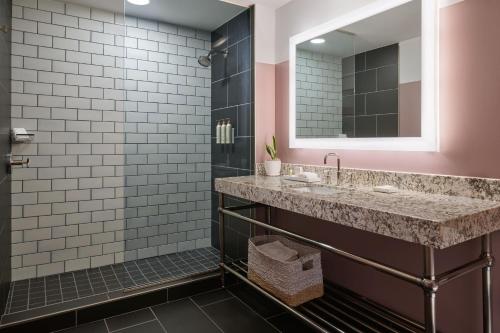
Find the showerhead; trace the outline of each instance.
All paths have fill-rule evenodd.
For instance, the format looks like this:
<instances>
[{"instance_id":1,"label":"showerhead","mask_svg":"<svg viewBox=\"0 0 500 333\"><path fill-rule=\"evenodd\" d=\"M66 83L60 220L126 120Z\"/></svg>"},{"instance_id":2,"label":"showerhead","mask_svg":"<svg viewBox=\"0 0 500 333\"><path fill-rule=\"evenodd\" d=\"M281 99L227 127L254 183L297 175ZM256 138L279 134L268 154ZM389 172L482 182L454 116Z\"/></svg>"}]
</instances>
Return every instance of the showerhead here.
<instances>
[{"instance_id":1,"label":"showerhead","mask_svg":"<svg viewBox=\"0 0 500 333\"><path fill-rule=\"evenodd\" d=\"M226 42L227 38L221 38L219 39L213 43L212 48L207 55L203 55L198 58L198 62L201 66L205 67L209 67L211 65L212 59L212 55L218 54L222 54L227 55L227 51L225 50L223 51L217 50L222 47L225 42Z\"/></svg>"},{"instance_id":2,"label":"showerhead","mask_svg":"<svg viewBox=\"0 0 500 333\"><path fill-rule=\"evenodd\" d=\"M204 55L199 57L198 60L199 64L204 67L209 67L211 64L211 56L209 52L209 55Z\"/></svg>"}]
</instances>

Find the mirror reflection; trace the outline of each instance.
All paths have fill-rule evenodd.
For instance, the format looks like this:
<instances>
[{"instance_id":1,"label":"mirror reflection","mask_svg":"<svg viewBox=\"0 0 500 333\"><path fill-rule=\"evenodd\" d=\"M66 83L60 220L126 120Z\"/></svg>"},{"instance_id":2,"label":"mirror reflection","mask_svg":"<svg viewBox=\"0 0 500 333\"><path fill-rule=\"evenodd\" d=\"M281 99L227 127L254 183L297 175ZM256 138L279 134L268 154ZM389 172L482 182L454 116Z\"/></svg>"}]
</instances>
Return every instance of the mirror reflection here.
<instances>
[{"instance_id":1,"label":"mirror reflection","mask_svg":"<svg viewBox=\"0 0 500 333\"><path fill-rule=\"evenodd\" d=\"M415 0L376 15L316 37L297 45L296 54L296 137L301 138L320 138L403 137L421 137L421 0Z\"/></svg>"}]
</instances>

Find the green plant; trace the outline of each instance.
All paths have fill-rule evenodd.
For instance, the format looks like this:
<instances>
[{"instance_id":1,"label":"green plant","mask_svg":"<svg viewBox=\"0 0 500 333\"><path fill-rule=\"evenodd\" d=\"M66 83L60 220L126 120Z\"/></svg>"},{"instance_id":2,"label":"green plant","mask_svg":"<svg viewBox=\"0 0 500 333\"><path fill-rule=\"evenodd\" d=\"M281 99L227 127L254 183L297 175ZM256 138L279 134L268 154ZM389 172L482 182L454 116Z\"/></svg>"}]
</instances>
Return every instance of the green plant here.
<instances>
[{"instance_id":1,"label":"green plant","mask_svg":"<svg viewBox=\"0 0 500 333\"><path fill-rule=\"evenodd\" d=\"M272 160L278 160L277 151L277 145L275 136L273 136L272 139L272 145L266 144L266 150Z\"/></svg>"}]
</instances>

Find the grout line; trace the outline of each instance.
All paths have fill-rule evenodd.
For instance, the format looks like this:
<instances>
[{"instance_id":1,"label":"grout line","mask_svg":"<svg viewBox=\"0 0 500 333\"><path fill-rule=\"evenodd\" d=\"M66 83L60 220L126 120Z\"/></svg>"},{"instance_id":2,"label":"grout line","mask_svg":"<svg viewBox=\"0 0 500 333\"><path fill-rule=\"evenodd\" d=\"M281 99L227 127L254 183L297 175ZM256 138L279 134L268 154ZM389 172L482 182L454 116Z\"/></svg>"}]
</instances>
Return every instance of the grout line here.
<instances>
[{"instance_id":1,"label":"grout line","mask_svg":"<svg viewBox=\"0 0 500 333\"><path fill-rule=\"evenodd\" d=\"M234 296L232 296L222 299L206 304L202 306L199 306L203 308L209 306L217 304L234 298Z\"/></svg>"},{"instance_id":2,"label":"grout line","mask_svg":"<svg viewBox=\"0 0 500 333\"><path fill-rule=\"evenodd\" d=\"M113 265L108 266L110 267L110 268L113 273L113 275L116 280L118 284L121 288L121 289L125 289L124 288L122 284L119 280L117 275L116 274L115 269L114 271Z\"/></svg>"},{"instance_id":3,"label":"grout line","mask_svg":"<svg viewBox=\"0 0 500 333\"><path fill-rule=\"evenodd\" d=\"M61 278L60 279L61 275L62 274L58 274L58 284L61 297L60 298L61 301L57 303L55 303L53 304L63 303L64 301L62 289Z\"/></svg>"},{"instance_id":4,"label":"grout line","mask_svg":"<svg viewBox=\"0 0 500 333\"><path fill-rule=\"evenodd\" d=\"M286 310L285 312L284 310L283 312L269 316L266 320L269 321L271 319L278 318L276 317L283 316L285 314L287 314Z\"/></svg>"},{"instance_id":5,"label":"grout line","mask_svg":"<svg viewBox=\"0 0 500 333\"><path fill-rule=\"evenodd\" d=\"M158 320L156 319L151 319L153 320L144 321L146 322L136 323L136 324L121 328L121 329L113 331L109 331L112 332L121 332L127 329L135 327L148 323L153 322Z\"/></svg>"},{"instance_id":6,"label":"grout line","mask_svg":"<svg viewBox=\"0 0 500 333\"><path fill-rule=\"evenodd\" d=\"M145 308L135 309L137 310L128 311L121 313L108 317L107 317L103 320L110 319L118 317L125 315L128 315L137 312L147 309L149 309L149 307L143 307Z\"/></svg>"},{"instance_id":7,"label":"grout line","mask_svg":"<svg viewBox=\"0 0 500 333\"><path fill-rule=\"evenodd\" d=\"M127 266L127 265L124 264L126 263L122 263L125 271L125 273L126 271L130 279L134 285L137 285L136 281L133 279L132 275L129 270Z\"/></svg>"},{"instance_id":8,"label":"grout line","mask_svg":"<svg viewBox=\"0 0 500 333\"><path fill-rule=\"evenodd\" d=\"M278 332L280 332L281 331L272 324L264 317L258 313L251 307L241 299L238 297L228 289L227 288L228 293L229 293L232 295L241 303L247 308L249 309L259 317L262 319L274 329Z\"/></svg>"},{"instance_id":9,"label":"grout line","mask_svg":"<svg viewBox=\"0 0 500 333\"><path fill-rule=\"evenodd\" d=\"M166 329L154 311L152 307L148 307L152 313L154 317L155 317L163 331L166 333L167 333L167 330Z\"/></svg>"},{"instance_id":10,"label":"grout line","mask_svg":"<svg viewBox=\"0 0 500 333\"><path fill-rule=\"evenodd\" d=\"M248 72L251 72L252 70L250 67L249 69L239 72L233 74L211 82L212 84L217 83L219 83L234 77L240 75L240 74L244 74ZM225 72L224 74L226 74Z\"/></svg>"},{"instance_id":11,"label":"grout line","mask_svg":"<svg viewBox=\"0 0 500 333\"><path fill-rule=\"evenodd\" d=\"M135 259L133 263L134 263L138 270L147 282L148 283L152 283L153 281L146 275L142 269L142 268L138 263L139 260L142 260L140 259Z\"/></svg>"},{"instance_id":12,"label":"grout line","mask_svg":"<svg viewBox=\"0 0 500 333\"><path fill-rule=\"evenodd\" d=\"M92 291L92 295L96 295L94 288L94 286L93 286L87 269L85 269L84 272L90 287L91 291Z\"/></svg>"},{"instance_id":13,"label":"grout line","mask_svg":"<svg viewBox=\"0 0 500 333\"><path fill-rule=\"evenodd\" d=\"M149 261L149 258L144 258L144 261L151 270L157 277L159 279L155 279L152 281L160 280L162 279L161 275L156 271ZM152 258L151 256L150 258Z\"/></svg>"},{"instance_id":14,"label":"grout line","mask_svg":"<svg viewBox=\"0 0 500 333\"><path fill-rule=\"evenodd\" d=\"M46 277L43 277L43 279L44 283L43 281L44 286L43 284L44 290L44 306L47 306L48 301L47 298L47 281Z\"/></svg>"},{"instance_id":15,"label":"grout line","mask_svg":"<svg viewBox=\"0 0 500 333\"><path fill-rule=\"evenodd\" d=\"M191 297L188 297L189 301L197 307L208 320L214 324L216 328L217 328L223 333L224 333L224 331L203 309L197 304L193 301Z\"/></svg>"},{"instance_id":16,"label":"grout line","mask_svg":"<svg viewBox=\"0 0 500 333\"><path fill-rule=\"evenodd\" d=\"M31 279L29 279L28 282L28 291L27 300L26 309L29 310L30 296L31 292L30 294L31 288Z\"/></svg>"},{"instance_id":17,"label":"grout line","mask_svg":"<svg viewBox=\"0 0 500 333\"><path fill-rule=\"evenodd\" d=\"M165 271L169 274L171 274L170 270L167 268L159 258L163 256L157 256L156 259L157 261Z\"/></svg>"},{"instance_id":18,"label":"grout line","mask_svg":"<svg viewBox=\"0 0 500 333\"><path fill-rule=\"evenodd\" d=\"M103 321L105 325L107 332L110 333L111 332L108 325L106 321L106 317L104 320L103 318Z\"/></svg>"},{"instance_id":19,"label":"grout line","mask_svg":"<svg viewBox=\"0 0 500 333\"><path fill-rule=\"evenodd\" d=\"M80 295L78 288L78 286L75 275L75 272L71 272L72 280L72 281L74 284L75 289L77 294L77 298L75 299L79 299L81 298Z\"/></svg>"}]
</instances>

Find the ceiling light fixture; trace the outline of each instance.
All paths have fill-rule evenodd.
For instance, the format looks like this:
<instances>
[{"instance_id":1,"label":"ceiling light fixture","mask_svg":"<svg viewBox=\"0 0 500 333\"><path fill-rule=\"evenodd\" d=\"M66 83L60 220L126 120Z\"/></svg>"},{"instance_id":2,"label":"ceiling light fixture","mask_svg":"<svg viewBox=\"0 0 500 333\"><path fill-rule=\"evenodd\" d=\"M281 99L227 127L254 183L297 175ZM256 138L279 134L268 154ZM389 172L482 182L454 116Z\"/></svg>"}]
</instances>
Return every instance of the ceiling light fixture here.
<instances>
[{"instance_id":1,"label":"ceiling light fixture","mask_svg":"<svg viewBox=\"0 0 500 333\"><path fill-rule=\"evenodd\" d=\"M148 5L150 2L150 0L126 0L130 3L134 5L142 6L144 5Z\"/></svg>"},{"instance_id":2,"label":"ceiling light fixture","mask_svg":"<svg viewBox=\"0 0 500 333\"><path fill-rule=\"evenodd\" d=\"M321 44L325 43L325 39L321 38L314 38L316 39L312 39L310 42L313 44Z\"/></svg>"}]
</instances>

